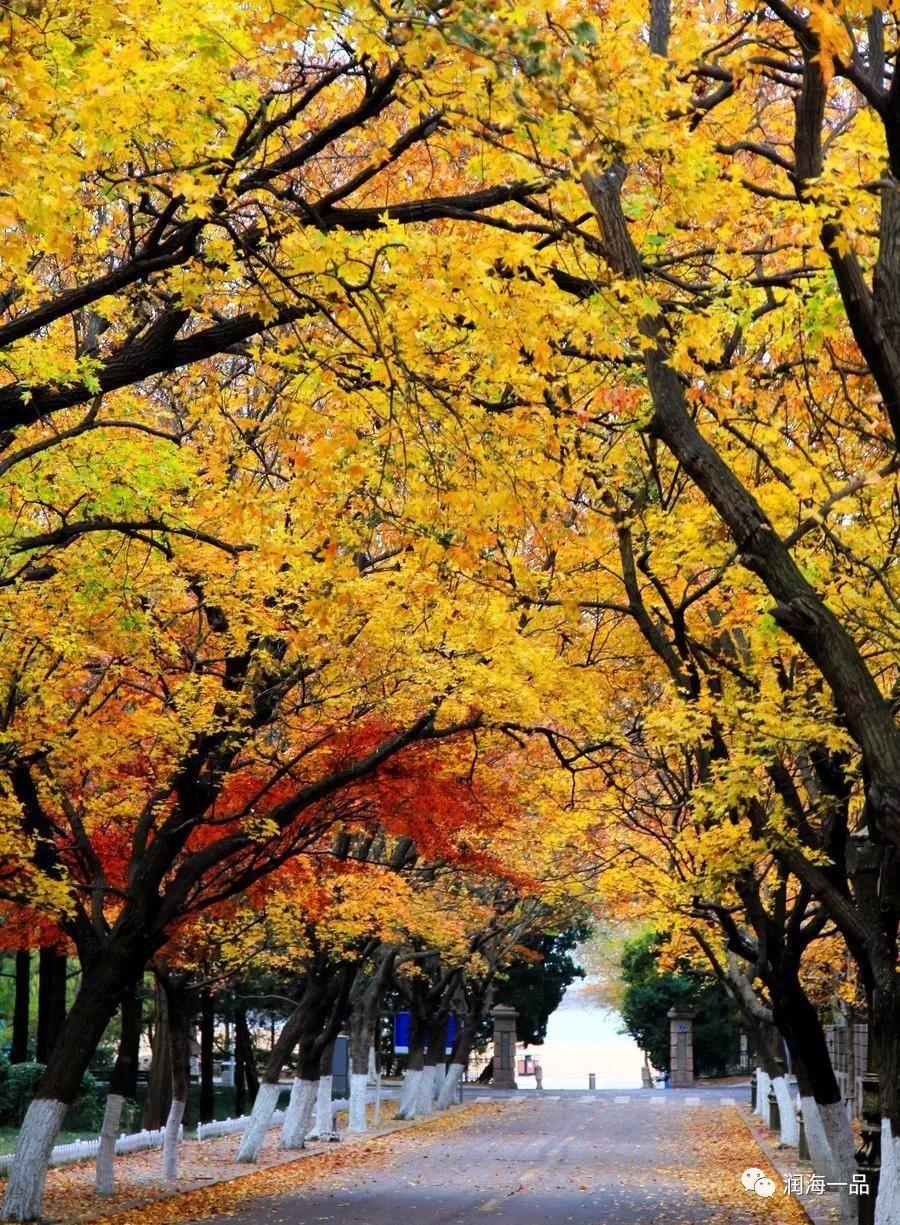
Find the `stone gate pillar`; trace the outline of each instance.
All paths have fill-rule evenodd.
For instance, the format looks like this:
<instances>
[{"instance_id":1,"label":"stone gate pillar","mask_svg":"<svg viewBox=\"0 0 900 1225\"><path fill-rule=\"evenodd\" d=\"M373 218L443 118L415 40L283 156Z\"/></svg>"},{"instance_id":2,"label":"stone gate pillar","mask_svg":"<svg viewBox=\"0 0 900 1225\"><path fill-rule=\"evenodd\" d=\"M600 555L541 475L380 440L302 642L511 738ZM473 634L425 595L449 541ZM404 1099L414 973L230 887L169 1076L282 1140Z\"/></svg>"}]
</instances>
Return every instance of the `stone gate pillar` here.
<instances>
[{"instance_id":1,"label":"stone gate pillar","mask_svg":"<svg viewBox=\"0 0 900 1225\"><path fill-rule=\"evenodd\" d=\"M513 1089L517 1088L515 1075L516 1033L517 1012L513 1007L498 1005L492 1009L493 1029L493 1086L497 1088Z\"/></svg>"},{"instance_id":2,"label":"stone gate pillar","mask_svg":"<svg viewBox=\"0 0 900 1225\"><path fill-rule=\"evenodd\" d=\"M693 1044L692 1032L694 1009L673 1007L667 1014L670 1022L670 1083L672 1087L691 1087L694 1083Z\"/></svg>"}]
</instances>

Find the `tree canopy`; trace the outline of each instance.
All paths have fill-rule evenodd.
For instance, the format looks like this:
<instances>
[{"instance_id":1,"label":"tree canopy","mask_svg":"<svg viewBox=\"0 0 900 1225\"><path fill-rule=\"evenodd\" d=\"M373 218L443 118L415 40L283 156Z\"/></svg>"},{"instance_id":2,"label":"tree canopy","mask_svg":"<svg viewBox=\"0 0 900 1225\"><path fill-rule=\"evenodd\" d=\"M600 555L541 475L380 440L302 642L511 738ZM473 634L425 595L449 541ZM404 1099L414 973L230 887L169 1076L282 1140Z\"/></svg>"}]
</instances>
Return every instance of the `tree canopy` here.
<instances>
[{"instance_id":1,"label":"tree canopy","mask_svg":"<svg viewBox=\"0 0 900 1225\"><path fill-rule=\"evenodd\" d=\"M117 0L97 4L13 0L0 15L3 90L0 180L0 890L8 947L61 946L79 957L81 984L37 1100L65 1109L107 1024L148 964L238 963L259 933L228 943L229 923L259 913L271 956L294 957L310 980L350 947L362 981L379 984L384 938L428 967L401 980L441 1021L451 1004L476 1025L505 972L510 991L535 950L553 960L566 950L541 944L583 909L666 933L666 956L709 968L766 1050L775 1027L825 1112L835 1101L817 1009L834 998L866 1003L879 1065L896 1068L900 1039L896 858L900 840L897 541L900 416L900 145L896 5L849 0L568 3L284 3ZM35 1213L41 1188L11 1185L6 1215ZM881 1101L894 1137L900 1137L897 1077L885 1075Z\"/></svg>"}]
</instances>

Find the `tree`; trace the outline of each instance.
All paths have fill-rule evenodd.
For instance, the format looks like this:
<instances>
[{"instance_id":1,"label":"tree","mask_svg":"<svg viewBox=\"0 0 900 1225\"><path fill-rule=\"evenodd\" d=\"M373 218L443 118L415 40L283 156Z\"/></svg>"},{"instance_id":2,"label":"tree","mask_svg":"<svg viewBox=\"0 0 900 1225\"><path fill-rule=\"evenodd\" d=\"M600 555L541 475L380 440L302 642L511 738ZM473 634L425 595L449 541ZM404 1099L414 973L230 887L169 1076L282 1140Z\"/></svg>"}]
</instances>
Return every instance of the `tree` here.
<instances>
[{"instance_id":1,"label":"tree","mask_svg":"<svg viewBox=\"0 0 900 1225\"><path fill-rule=\"evenodd\" d=\"M850 754L836 793L817 766L813 801L848 802L850 865L830 876L802 852L788 863L856 949L869 996L874 1046L889 1087L884 1099L890 1165L896 1164L897 911L891 889L877 901L898 841L900 737L894 716L896 605L892 567L897 427L893 315L897 269L892 169L896 156L885 17L863 5L770 6L751 16L711 2L671 22L666 5L654 5L652 21L623 5L599 27L573 13L568 24L511 9L472 14L447 36L465 41L515 93L503 94L511 140L525 128L537 166L557 169L552 209L534 208L547 224L539 255L515 253L534 298L529 355L548 373L546 402L560 419L580 414L583 427L567 440L580 457L566 527L574 527L592 485L601 501L623 487L638 494L626 517L646 507L652 531L688 568L686 585L665 608L690 654L705 595L722 584L742 594L748 615L796 661L818 699L815 748ZM512 568L508 539L494 569L525 610L576 606L596 614L624 612L601 592L578 596L556 581L576 532L552 534L543 527L531 586ZM605 549L592 546L580 574L601 575ZM885 1185L879 1215L895 1216L893 1174ZM703 665L695 658L682 679L702 692ZM508 224L528 228L527 210L510 209ZM847 906L848 889L869 917L863 920ZM593 634L605 637L609 620L597 616ZM528 308L516 300L506 318L521 318Z\"/></svg>"},{"instance_id":2,"label":"tree","mask_svg":"<svg viewBox=\"0 0 900 1225\"><path fill-rule=\"evenodd\" d=\"M716 979L683 962L677 963L673 969L663 969L660 964L661 937L649 929L631 938L624 946L621 967L624 984L621 1013L627 1030L648 1055L653 1066L662 1071L670 1071L670 1024L667 1013L671 1007L694 1009L693 1035L694 1067L699 1075L725 1075L737 1062L739 1031L735 1009L728 995Z\"/></svg>"},{"instance_id":3,"label":"tree","mask_svg":"<svg viewBox=\"0 0 900 1225\"><path fill-rule=\"evenodd\" d=\"M10 135L2 150L4 361L0 595L3 765L1 891L11 907L52 915L81 958L84 983L64 1034L72 1078L139 966L164 947L174 928L253 888L336 827L376 819L387 829L416 786L409 758L466 732L477 757L504 737L541 739L572 793L528 762L528 818L509 831L458 803L418 826L425 855L448 814L465 814L450 859L482 860L488 876L541 824L538 879L553 855L593 825L600 868L662 845L672 871L671 922L697 922L727 983L727 951L743 959L786 1035L811 1003L804 978L822 934L838 929L861 970L883 1086L885 1169L900 1168L898 917L892 870L900 835L900 733L896 724L897 267L892 27L881 9L850 3L746 10L712 0L677 11L610 1L600 22L565 4L551 14L506 4L390 13L364 3L342 11L221 4L186 53L182 12L133 2L125 22L89 5L8 17ZM42 1157L71 1086L56 1064L27 1132L36 1157L18 1161L6 1215L36 1212ZM518 919L477 948L456 985L466 1036L486 1006ZM593 879L568 859L553 887L589 894ZM639 832L620 800L632 788L656 823ZM549 905L550 885L531 882L510 908ZM896 1216L893 1173L879 1195L880 1218ZM102 117L84 108L98 80L111 99ZM110 87L110 64L131 69Z\"/></svg>"},{"instance_id":4,"label":"tree","mask_svg":"<svg viewBox=\"0 0 900 1225\"><path fill-rule=\"evenodd\" d=\"M530 932L522 941L515 960L499 975L494 1002L514 1007L518 1015L516 1025L517 1039L527 1045L540 1045L545 1039L549 1018L559 1005L567 988L578 978L584 978L584 971L572 956L573 951L589 937L591 929L587 923L581 921L562 930Z\"/></svg>"}]
</instances>

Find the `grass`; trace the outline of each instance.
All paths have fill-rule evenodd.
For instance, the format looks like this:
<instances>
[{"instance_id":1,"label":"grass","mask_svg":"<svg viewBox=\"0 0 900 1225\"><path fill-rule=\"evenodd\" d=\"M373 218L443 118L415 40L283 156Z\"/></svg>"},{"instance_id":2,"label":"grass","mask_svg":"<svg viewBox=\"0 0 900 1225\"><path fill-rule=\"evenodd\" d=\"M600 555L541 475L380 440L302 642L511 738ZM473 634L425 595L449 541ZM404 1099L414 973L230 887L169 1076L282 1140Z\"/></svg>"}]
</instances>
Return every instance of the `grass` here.
<instances>
[{"instance_id":1,"label":"grass","mask_svg":"<svg viewBox=\"0 0 900 1225\"><path fill-rule=\"evenodd\" d=\"M0 1155L5 1155L13 1152L18 1135L18 1129L13 1127L0 1127ZM76 1139L90 1139L96 1136L97 1132L81 1131L61 1131L57 1139L56 1144L65 1144L70 1143Z\"/></svg>"}]
</instances>

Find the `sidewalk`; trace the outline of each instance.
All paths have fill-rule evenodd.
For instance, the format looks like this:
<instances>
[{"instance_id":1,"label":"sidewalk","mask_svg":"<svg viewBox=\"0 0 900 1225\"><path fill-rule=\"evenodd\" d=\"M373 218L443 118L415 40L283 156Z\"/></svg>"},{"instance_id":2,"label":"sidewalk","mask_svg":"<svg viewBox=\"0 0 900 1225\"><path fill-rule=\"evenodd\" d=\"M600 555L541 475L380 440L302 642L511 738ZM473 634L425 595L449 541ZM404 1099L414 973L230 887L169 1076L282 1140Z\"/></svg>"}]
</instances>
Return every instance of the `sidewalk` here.
<instances>
[{"instance_id":1,"label":"sidewalk","mask_svg":"<svg viewBox=\"0 0 900 1225\"><path fill-rule=\"evenodd\" d=\"M474 1116L485 1106L452 1106L447 1112L410 1121L389 1120L365 1133L353 1135L342 1133L341 1142L312 1141L302 1150L281 1150L279 1126L269 1130L258 1162L251 1166L234 1160L240 1138L239 1134L200 1141L185 1139L179 1149L179 1179L174 1183L164 1183L161 1177L162 1153L159 1149L116 1157L116 1195L99 1198L94 1191L94 1162L53 1168L48 1172L44 1204L44 1219L64 1225L81 1225L104 1220L120 1224L181 1219L180 1213L171 1212L173 1198L187 1196L209 1199L204 1210L216 1215L229 1197L228 1185L257 1179L256 1194L299 1184L305 1175L298 1168L312 1161L318 1170L365 1164L368 1152L382 1151L384 1143L399 1132L437 1130L456 1125L459 1115ZM161 1215L147 1213L148 1207L170 1205Z\"/></svg>"},{"instance_id":2,"label":"sidewalk","mask_svg":"<svg viewBox=\"0 0 900 1225\"><path fill-rule=\"evenodd\" d=\"M745 1105L740 1112L747 1128L781 1178L782 1185L786 1184L789 1176L801 1176L805 1182L814 1173L810 1162L800 1162L796 1149L783 1146L758 1116L752 1115ZM836 1192L827 1192L822 1194L806 1194L792 1197L813 1225L837 1225L841 1220L838 1207L840 1198Z\"/></svg>"}]
</instances>

